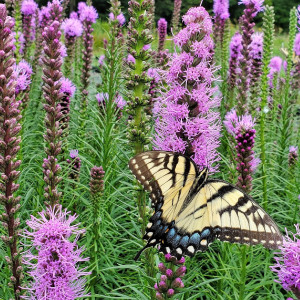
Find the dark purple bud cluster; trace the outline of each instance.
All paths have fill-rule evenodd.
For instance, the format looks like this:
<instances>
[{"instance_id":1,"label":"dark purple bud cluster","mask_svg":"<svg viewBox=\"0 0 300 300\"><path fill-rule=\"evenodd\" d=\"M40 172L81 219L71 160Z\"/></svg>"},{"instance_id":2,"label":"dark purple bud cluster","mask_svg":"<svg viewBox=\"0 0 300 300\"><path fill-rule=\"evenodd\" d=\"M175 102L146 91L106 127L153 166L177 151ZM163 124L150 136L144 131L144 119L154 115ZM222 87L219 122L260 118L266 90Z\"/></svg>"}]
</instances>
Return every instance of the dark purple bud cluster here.
<instances>
[{"instance_id":1,"label":"dark purple bud cluster","mask_svg":"<svg viewBox=\"0 0 300 300\"><path fill-rule=\"evenodd\" d=\"M57 162L57 157L61 152L61 143L62 130L60 127L60 120L63 116L60 104L64 95L64 94L60 92L61 85L62 71L61 73L62 60L60 51L61 45L60 41L61 33L59 29L61 24L57 21L54 21L50 26L45 28L42 35L44 40L44 57L42 58L44 65L43 72L44 74L42 78L44 82L43 91L46 104L44 104L44 108L46 111L45 123L46 131L44 138L46 142L46 146L45 150L47 158L43 165L45 176L52 176L45 180L47 186L45 188L45 197L52 206L58 203L58 200L60 193L57 192L57 184L61 181L58 177Z\"/></svg>"},{"instance_id":2,"label":"dark purple bud cluster","mask_svg":"<svg viewBox=\"0 0 300 300\"><path fill-rule=\"evenodd\" d=\"M155 284L154 287L156 291L156 299L160 299L162 300L168 298L172 298L179 290L179 289L184 287L182 279L186 272L186 267L183 265L185 261L184 256L179 260L169 254L165 254L166 264L162 263L159 263L158 268L161 274L160 282Z\"/></svg>"},{"instance_id":3,"label":"dark purple bud cluster","mask_svg":"<svg viewBox=\"0 0 300 300\"><path fill-rule=\"evenodd\" d=\"M252 168L254 156L254 152L253 150L255 139L255 129L252 129L244 131L242 130L237 133L236 137L237 146L236 144L237 156L236 160L237 162L237 170L239 174L237 186L249 193L252 189Z\"/></svg>"},{"instance_id":4,"label":"dark purple bud cluster","mask_svg":"<svg viewBox=\"0 0 300 300\"><path fill-rule=\"evenodd\" d=\"M20 173L18 169L22 161L16 160L19 149L20 140L19 135L21 128L19 123L21 116L19 108L19 104L15 99L15 93L16 81L14 77L14 66L15 62L13 48L14 50L14 37L12 32L14 25L14 20L7 15L7 11L4 4L0 4L0 125L0 171L1 175L0 192L0 203L3 208L3 212L0 216L0 221L6 230L6 234L0 237L7 245L10 255L6 260L12 272L11 281L9 285L13 287L15 299L20 299L20 285L23 277L20 259L20 249L18 249L18 228L21 221L15 216L20 207L20 198L13 195L18 190L19 186L16 182Z\"/></svg>"},{"instance_id":5,"label":"dark purple bud cluster","mask_svg":"<svg viewBox=\"0 0 300 300\"><path fill-rule=\"evenodd\" d=\"M100 167L94 166L91 170L90 177L91 175L90 184L90 191L92 195L101 194L103 191L104 186L104 182L103 180L105 172L101 165Z\"/></svg>"}]
</instances>

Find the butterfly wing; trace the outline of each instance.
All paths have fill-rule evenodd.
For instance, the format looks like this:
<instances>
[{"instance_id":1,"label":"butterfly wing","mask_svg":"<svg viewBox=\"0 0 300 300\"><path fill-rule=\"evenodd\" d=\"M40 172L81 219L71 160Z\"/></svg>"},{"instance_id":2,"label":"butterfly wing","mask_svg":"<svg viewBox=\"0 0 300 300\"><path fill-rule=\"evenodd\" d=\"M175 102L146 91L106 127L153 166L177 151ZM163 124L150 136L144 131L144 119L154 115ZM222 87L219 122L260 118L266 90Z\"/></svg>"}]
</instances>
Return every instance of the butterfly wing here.
<instances>
[{"instance_id":1,"label":"butterfly wing","mask_svg":"<svg viewBox=\"0 0 300 300\"><path fill-rule=\"evenodd\" d=\"M181 194L181 197L185 197L189 191L197 175L197 169L194 163L189 159L181 155L175 154L171 152L161 151L149 151L137 155L129 161L129 167L139 182L142 184L146 191L150 192L150 197L154 206L158 203L165 201L168 203L177 202L178 194Z\"/></svg>"},{"instance_id":2,"label":"butterfly wing","mask_svg":"<svg viewBox=\"0 0 300 300\"><path fill-rule=\"evenodd\" d=\"M265 247L271 249L277 249L282 243L282 235L276 224L268 214L248 195L236 187L226 182L218 180L208 180L204 187L207 200L207 207L209 211L211 227L219 230L217 237L222 241L228 241L232 243L239 243L252 245L261 244Z\"/></svg>"},{"instance_id":3,"label":"butterfly wing","mask_svg":"<svg viewBox=\"0 0 300 300\"><path fill-rule=\"evenodd\" d=\"M145 189L151 192L152 201L155 205L155 211L148 224L144 238L147 242L145 248L158 244L160 251L173 255L179 258L183 255L193 256L198 251L205 251L210 243L217 238L223 241L242 243L253 245L261 244L270 249L276 249L282 242L282 236L276 224L266 212L249 196L234 186L226 182L218 180L209 180L202 182L199 189L196 183L201 176L192 160L183 156L171 152L149 151L138 155L131 160L129 166Z\"/></svg>"}]
</instances>

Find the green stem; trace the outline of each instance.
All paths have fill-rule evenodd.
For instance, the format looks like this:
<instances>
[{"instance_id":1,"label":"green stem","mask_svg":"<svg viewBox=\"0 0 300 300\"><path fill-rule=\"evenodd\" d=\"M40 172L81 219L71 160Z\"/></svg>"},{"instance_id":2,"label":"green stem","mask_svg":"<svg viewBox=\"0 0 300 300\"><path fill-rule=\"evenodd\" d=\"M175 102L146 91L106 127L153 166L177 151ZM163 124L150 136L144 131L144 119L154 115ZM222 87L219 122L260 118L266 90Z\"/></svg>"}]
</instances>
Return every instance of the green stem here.
<instances>
[{"instance_id":1,"label":"green stem","mask_svg":"<svg viewBox=\"0 0 300 300\"><path fill-rule=\"evenodd\" d=\"M247 256L247 247L246 245L242 245L241 248L242 248L241 251L242 256L241 261L241 274L240 287L239 300L244 300L245 289L246 275Z\"/></svg>"}]
</instances>

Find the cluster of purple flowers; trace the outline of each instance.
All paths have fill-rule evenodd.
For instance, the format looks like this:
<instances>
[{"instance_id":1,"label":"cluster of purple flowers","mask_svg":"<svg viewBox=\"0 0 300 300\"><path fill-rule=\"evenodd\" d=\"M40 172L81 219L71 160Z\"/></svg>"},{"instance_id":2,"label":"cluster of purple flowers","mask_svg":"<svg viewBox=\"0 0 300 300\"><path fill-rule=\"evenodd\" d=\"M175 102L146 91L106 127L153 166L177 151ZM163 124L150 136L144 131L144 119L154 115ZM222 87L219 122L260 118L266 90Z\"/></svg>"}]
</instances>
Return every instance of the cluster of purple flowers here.
<instances>
[{"instance_id":1,"label":"cluster of purple flowers","mask_svg":"<svg viewBox=\"0 0 300 300\"><path fill-rule=\"evenodd\" d=\"M155 128L156 132L154 143L156 149L160 149L182 153L191 157L200 168L207 167L211 173L215 172L219 167L214 163L220 159L216 149L219 144L220 130L219 117L219 113L213 109L218 107L220 103L220 99L215 96L216 88L211 87L215 80L214 75L214 70L211 66L213 49L214 44L210 36L212 32L212 22L210 17L206 10L202 7L191 8L183 18L186 27L179 32L174 38L174 44L181 48L182 52L174 55L170 62L170 68L163 75L165 81L169 87L166 92L161 91L161 95L155 103L153 111L156 122Z\"/></svg>"},{"instance_id":2,"label":"cluster of purple flowers","mask_svg":"<svg viewBox=\"0 0 300 300\"><path fill-rule=\"evenodd\" d=\"M25 229L25 234L26 238L32 240L33 249L24 254L24 263L31 269L30 274L34 280L31 287L25 289L31 294L23 299L64 299L73 300L78 297L84 297L88 296L84 292L84 287L85 279L82 277L90 274L78 268L78 263L89 260L81 256L83 249L77 246L78 237L85 231L79 228L79 224L71 225L78 217L65 210L59 205L52 208L47 208L46 211L39 213L39 217L31 216L31 220L27 221L27 225L33 230L31 231Z\"/></svg>"},{"instance_id":3,"label":"cluster of purple flowers","mask_svg":"<svg viewBox=\"0 0 300 300\"><path fill-rule=\"evenodd\" d=\"M236 146L235 146L237 154L236 160L237 162L237 166L236 168L239 174L237 186L238 186L247 192L250 192L252 188L252 175L255 171L260 161L259 159L254 157L254 153L253 148L254 148L255 136L256 130L254 129L255 121L251 115L244 115L238 118L236 111L232 109L225 117L224 124L229 134L230 134L235 138L236 142Z\"/></svg>"},{"instance_id":4,"label":"cluster of purple flowers","mask_svg":"<svg viewBox=\"0 0 300 300\"><path fill-rule=\"evenodd\" d=\"M161 274L159 283L155 283L154 287L156 291L156 299L162 300L166 298L172 298L179 290L179 289L184 287L184 284L182 280L186 272L186 267L183 265L185 262L184 256L179 260L169 254L165 254L166 263L159 263L158 268Z\"/></svg>"},{"instance_id":5,"label":"cluster of purple flowers","mask_svg":"<svg viewBox=\"0 0 300 300\"><path fill-rule=\"evenodd\" d=\"M299 257L300 249L300 231L299 224L295 225L296 231L294 234L290 232L286 231L286 236L284 237L283 244L280 248L280 251L275 258L276 263L274 266L270 266L273 272L277 273L279 279L275 281L278 282L282 285L285 290L292 290L298 300L300 296L300 255Z\"/></svg>"}]
</instances>

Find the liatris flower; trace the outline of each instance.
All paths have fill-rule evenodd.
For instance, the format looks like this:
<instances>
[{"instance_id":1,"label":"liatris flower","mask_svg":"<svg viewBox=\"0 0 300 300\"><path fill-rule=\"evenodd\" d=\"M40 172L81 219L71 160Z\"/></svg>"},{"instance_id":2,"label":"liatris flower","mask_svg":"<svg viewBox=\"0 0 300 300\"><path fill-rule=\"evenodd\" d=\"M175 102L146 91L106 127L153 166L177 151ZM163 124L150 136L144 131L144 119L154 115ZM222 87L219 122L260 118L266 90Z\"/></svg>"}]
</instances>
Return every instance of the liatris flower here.
<instances>
[{"instance_id":1,"label":"liatris flower","mask_svg":"<svg viewBox=\"0 0 300 300\"><path fill-rule=\"evenodd\" d=\"M83 24L84 28L84 35L83 37L84 43L83 58L82 56L83 61L81 81L81 88L80 86L82 96L81 103L81 110L82 118L84 119L87 107L87 99L88 93L87 89L89 84L90 74L91 69L92 65L93 45L93 37L92 33L93 31L92 24L95 23L97 18L98 18L98 14L94 7L90 6L85 6L80 12L80 20ZM83 122L81 127L85 127Z\"/></svg>"},{"instance_id":2,"label":"liatris flower","mask_svg":"<svg viewBox=\"0 0 300 300\"><path fill-rule=\"evenodd\" d=\"M250 76L252 60L251 60L249 52L249 47L252 41L252 35L253 37L255 23L253 22L253 18L263 9L262 6L263 0L241 0L238 4L244 4L246 7L242 16L241 16L239 21L242 32L242 45L243 47L241 53L242 55L239 63L241 71L241 85L239 89L238 102L237 108L240 115L244 114L247 109L248 94L250 83Z\"/></svg>"},{"instance_id":3,"label":"liatris flower","mask_svg":"<svg viewBox=\"0 0 300 300\"><path fill-rule=\"evenodd\" d=\"M170 151L178 152L191 157L200 168L208 167L211 174L216 172L219 167L215 164L220 158L216 150L219 145L220 129L220 114L213 110L220 105L220 99L215 96L216 88L211 87L215 80L212 66L212 56L213 42L210 36L212 32L212 22L206 10L202 7L191 8L183 18L186 28L182 29L174 38L174 44L182 49L182 53L174 55L170 63L170 68L164 76L165 81L168 86L167 92L162 91L160 96L154 104L154 114L156 121L156 133L154 141L155 148Z\"/></svg>"},{"instance_id":4,"label":"liatris flower","mask_svg":"<svg viewBox=\"0 0 300 300\"><path fill-rule=\"evenodd\" d=\"M118 93L117 94L113 100L115 107L115 111L118 119L120 119L122 116L122 112L125 106L126 106L126 102L122 96ZM106 106L107 106L106 102L109 101L109 94L107 93L99 93L95 95L99 105L100 113L103 115L105 112Z\"/></svg>"},{"instance_id":5,"label":"liatris flower","mask_svg":"<svg viewBox=\"0 0 300 300\"><path fill-rule=\"evenodd\" d=\"M101 55L98 60L99 67L102 67L104 64L105 59L105 55Z\"/></svg>"},{"instance_id":6,"label":"liatris flower","mask_svg":"<svg viewBox=\"0 0 300 300\"><path fill-rule=\"evenodd\" d=\"M101 166L99 167L95 166L91 169L90 178L91 176L90 183L90 191L93 196L95 196L100 194L103 192L104 184L103 178L105 173L102 167Z\"/></svg>"},{"instance_id":7,"label":"liatris flower","mask_svg":"<svg viewBox=\"0 0 300 300\"><path fill-rule=\"evenodd\" d=\"M294 52L298 59L297 60L292 71L292 75L293 79L292 83L292 87L294 90L298 90L300 87L300 33L297 33L295 38L294 47Z\"/></svg>"},{"instance_id":8,"label":"liatris flower","mask_svg":"<svg viewBox=\"0 0 300 300\"><path fill-rule=\"evenodd\" d=\"M237 32L232 38L230 45L230 55L229 68L228 81L229 87L231 91L236 87L237 76L240 72L240 69L238 68L239 64L239 60L241 57L241 51L243 47L242 44L242 38L241 34Z\"/></svg>"},{"instance_id":9,"label":"liatris flower","mask_svg":"<svg viewBox=\"0 0 300 300\"><path fill-rule=\"evenodd\" d=\"M180 14L181 8L182 0L174 0L174 6L172 18L171 25L172 23L172 30L173 34L176 34L178 31L178 27L180 18Z\"/></svg>"},{"instance_id":10,"label":"liatris flower","mask_svg":"<svg viewBox=\"0 0 300 300\"><path fill-rule=\"evenodd\" d=\"M16 95L17 95L26 90L27 90L30 85L31 81L32 69L30 65L24 60L21 60L18 65L15 65L14 70L14 75L17 82L16 87Z\"/></svg>"},{"instance_id":11,"label":"liatris flower","mask_svg":"<svg viewBox=\"0 0 300 300\"><path fill-rule=\"evenodd\" d=\"M78 13L74 11L73 10L70 14L70 18L73 19L79 19Z\"/></svg>"},{"instance_id":12,"label":"liatris flower","mask_svg":"<svg viewBox=\"0 0 300 300\"><path fill-rule=\"evenodd\" d=\"M164 18L160 18L158 21L158 31L159 37L158 50L159 52L163 51L166 38L167 32L167 22Z\"/></svg>"},{"instance_id":13,"label":"liatris flower","mask_svg":"<svg viewBox=\"0 0 300 300\"><path fill-rule=\"evenodd\" d=\"M278 75L280 74L282 67L283 62L281 58L277 56L275 56L270 60L270 64L269 65L270 71L268 75L269 80L269 84L270 88L273 88L275 83L275 88L277 88L278 82Z\"/></svg>"},{"instance_id":14,"label":"liatris flower","mask_svg":"<svg viewBox=\"0 0 300 300\"><path fill-rule=\"evenodd\" d=\"M28 103L29 101L29 97L31 78L33 71L31 67L25 60L21 60L18 65L15 65L14 70L14 74L16 81L16 91L15 89L16 96L18 101L21 101L21 107L22 111L27 108Z\"/></svg>"},{"instance_id":15,"label":"liatris flower","mask_svg":"<svg viewBox=\"0 0 300 300\"><path fill-rule=\"evenodd\" d=\"M27 52L31 42L32 26L32 20L38 8L38 6L34 0L23 0L21 8L21 11L23 15L23 32L24 38L23 53L26 58Z\"/></svg>"},{"instance_id":16,"label":"liatris flower","mask_svg":"<svg viewBox=\"0 0 300 300\"><path fill-rule=\"evenodd\" d=\"M252 60L251 73L251 86L254 86L259 81L262 74L262 64L263 44L263 34L261 33L254 33L252 37L252 40L249 46L249 56Z\"/></svg>"},{"instance_id":17,"label":"liatris flower","mask_svg":"<svg viewBox=\"0 0 300 300\"><path fill-rule=\"evenodd\" d=\"M65 209L63 212L61 205L57 205L52 208L48 207L45 211L40 212L38 217L31 216L27 224L32 231L25 230L25 238L32 240L32 248L24 254L24 263L32 270L28 273L33 277L33 282L30 287L23 288L30 294L23 299L64 299L73 300L78 298L87 296L84 292L85 278L82 277L90 274L79 268L77 264L88 260L88 258L83 258L82 255L84 249L77 246L77 242L79 238L86 230L78 228L80 224L72 225L78 216L69 214Z\"/></svg>"},{"instance_id":18,"label":"liatris flower","mask_svg":"<svg viewBox=\"0 0 300 300\"><path fill-rule=\"evenodd\" d=\"M67 51L67 56L64 62L65 74L66 78L70 76L72 72L72 65L74 61L75 51L75 45L76 39L82 35L83 29L82 24L79 20L70 18L71 19L66 19L62 24L62 29L64 30L65 36L65 43Z\"/></svg>"},{"instance_id":19,"label":"liatris flower","mask_svg":"<svg viewBox=\"0 0 300 300\"><path fill-rule=\"evenodd\" d=\"M295 38L294 47L295 54L298 56L300 56L300 33L297 33Z\"/></svg>"},{"instance_id":20,"label":"liatris flower","mask_svg":"<svg viewBox=\"0 0 300 300\"><path fill-rule=\"evenodd\" d=\"M68 135L67 134L66 129L68 129L70 117L69 118L70 108L70 102L72 97L74 96L76 89L75 85L67 78L61 78L60 82L61 84L60 91L63 95L63 96L60 103L59 104L61 109L62 117L59 121L61 130L64 130L64 136Z\"/></svg>"},{"instance_id":21,"label":"liatris flower","mask_svg":"<svg viewBox=\"0 0 300 300\"><path fill-rule=\"evenodd\" d=\"M289 149L289 160L288 158L289 165L290 167L295 166L298 160L298 147L296 146L297 147L293 146L290 146Z\"/></svg>"},{"instance_id":22,"label":"liatris flower","mask_svg":"<svg viewBox=\"0 0 300 300\"><path fill-rule=\"evenodd\" d=\"M67 163L69 164L70 168L69 178L74 180L78 180L79 179L79 175L81 166L81 160L78 154L79 151L75 149L70 151L70 159L67 159Z\"/></svg>"},{"instance_id":23,"label":"liatris flower","mask_svg":"<svg viewBox=\"0 0 300 300\"><path fill-rule=\"evenodd\" d=\"M20 300L20 285L23 277L22 268L20 261L20 253L18 247L18 228L20 224L20 220L16 215L20 207L20 197L14 195L19 187L17 180L21 171L18 171L21 161L17 159L20 141L19 135L21 128L19 122L21 118L19 107L19 103L15 99L15 88L16 82L13 74L13 70L15 62L13 49L14 47L14 40L13 33L14 21L11 17L7 16L7 12L5 4L0 4L0 91L0 118L1 122L0 139L0 170L1 174L0 195L1 212L0 221L4 228L2 229L3 235L0 237L7 246L7 252L11 256L5 258L11 269L10 280L9 285L13 287L14 293L14 298Z\"/></svg>"},{"instance_id":24,"label":"liatris flower","mask_svg":"<svg viewBox=\"0 0 300 300\"><path fill-rule=\"evenodd\" d=\"M60 48L61 44L60 41L61 33L59 30L60 25L58 21L54 21L51 26L46 27L43 33L44 43L44 51L45 55L42 57L45 66L43 69L44 77L43 75L44 87L43 85L44 96L46 103L44 107L46 111L45 124L47 130L44 136L47 145L45 150L47 158L43 165L46 181L45 194L45 198L49 201L52 206L58 203L60 194L57 190L57 185L62 180L58 176L60 168L56 163L57 161L57 157L61 151L61 141L62 129L59 128L59 122L63 115L61 111L60 104L64 95L60 91L62 74L61 69L62 63L62 59L60 55Z\"/></svg>"},{"instance_id":25,"label":"liatris flower","mask_svg":"<svg viewBox=\"0 0 300 300\"><path fill-rule=\"evenodd\" d=\"M214 19L214 30L216 41L221 43L222 44L223 44L223 40L225 25L226 20L230 17L229 10L229 0L214 0L213 11L215 16Z\"/></svg>"},{"instance_id":26,"label":"liatris flower","mask_svg":"<svg viewBox=\"0 0 300 300\"><path fill-rule=\"evenodd\" d=\"M241 188L248 193L252 190L252 175L257 167L259 160L254 158L254 153L253 149L255 140L255 134L256 132L254 128L255 120L249 115L244 115L240 117L237 116L236 111L233 110L226 115L225 118L224 124L227 130L231 135L235 137L236 142L236 146L237 158L236 157L237 165L237 170L239 174L237 186Z\"/></svg>"},{"instance_id":27,"label":"liatris flower","mask_svg":"<svg viewBox=\"0 0 300 300\"><path fill-rule=\"evenodd\" d=\"M116 19L119 23L120 26L123 26L124 25L126 21L125 17L123 13L120 13L116 18L112 12L110 12L109 15L110 20L112 20L112 21Z\"/></svg>"},{"instance_id":28,"label":"liatris flower","mask_svg":"<svg viewBox=\"0 0 300 300\"><path fill-rule=\"evenodd\" d=\"M62 21L62 16L63 8L60 0L52 0L52 2L48 2L49 14L50 15L49 22L50 22L48 25L52 22L55 21L59 22L60 25Z\"/></svg>"},{"instance_id":29,"label":"liatris flower","mask_svg":"<svg viewBox=\"0 0 300 300\"><path fill-rule=\"evenodd\" d=\"M278 274L278 280L274 280L279 283L280 283L285 290L292 291L299 300L300 298L300 258L299 254L300 250L300 231L299 224L295 225L296 233L291 233L286 230L286 235L283 240L283 244L280 248L280 252L274 258L276 262L275 266L271 266L271 270Z\"/></svg>"},{"instance_id":30,"label":"liatris flower","mask_svg":"<svg viewBox=\"0 0 300 300\"><path fill-rule=\"evenodd\" d=\"M186 272L186 267L183 265L185 261L184 256L179 260L169 254L165 254L166 264L162 263L159 263L158 268L161 274L160 282L155 284L154 287L157 292L156 295L156 299L161 299L172 298L172 296L179 292L180 289L184 287L182 280Z\"/></svg>"}]
</instances>

